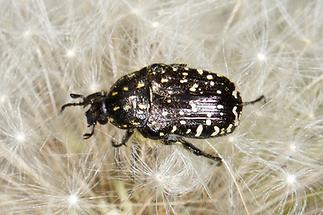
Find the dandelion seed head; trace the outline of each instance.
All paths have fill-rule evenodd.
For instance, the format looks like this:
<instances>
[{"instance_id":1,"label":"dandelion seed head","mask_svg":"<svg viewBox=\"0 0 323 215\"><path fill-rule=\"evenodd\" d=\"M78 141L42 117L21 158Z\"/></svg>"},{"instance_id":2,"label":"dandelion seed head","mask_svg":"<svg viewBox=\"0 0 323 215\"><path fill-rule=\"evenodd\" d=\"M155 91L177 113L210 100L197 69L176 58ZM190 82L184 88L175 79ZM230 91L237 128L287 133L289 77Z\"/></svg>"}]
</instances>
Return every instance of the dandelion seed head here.
<instances>
[{"instance_id":1,"label":"dandelion seed head","mask_svg":"<svg viewBox=\"0 0 323 215\"><path fill-rule=\"evenodd\" d=\"M26 137L24 133L20 131L21 132L17 132L15 135L15 139L19 142L21 143L25 141L26 139Z\"/></svg>"},{"instance_id":2,"label":"dandelion seed head","mask_svg":"<svg viewBox=\"0 0 323 215\"><path fill-rule=\"evenodd\" d=\"M79 199L78 195L74 194L70 194L72 195L69 195L67 199L68 203L68 204L70 207L74 207L78 205Z\"/></svg>"},{"instance_id":3,"label":"dandelion seed head","mask_svg":"<svg viewBox=\"0 0 323 215\"><path fill-rule=\"evenodd\" d=\"M228 137L228 141L232 143L236 141L236 137L233 135Z\"/></svg>"},{"instance_id":4,"label":"dandelion seed head","mask_svg":"<svg viewBox=\"0 0 323 215\"><path fill-rule=\"evenodd\" d=\"M160 23L156 21L155 21L151 23L152 27L155 28L159 27Z\"/></svg>"},{"instance_id":5,"label":"dandelion seed head","mask_svg":"<svg viewBox=\"0 0 323 215\"><path fill-rule=\"evenodd\" d=\"M267 56L263 53L261 52L257 54L257 59L261 62L263 62L267 60Z\"/></svg>"},{"instance_id":6,"label":"dandelion seed head","mask_svg":"<svg viewBox=\"0 0 323 215\"><path fill-rule=\"evenodd\" d=\"M4 103L6 101L7 97L6 95L0 95L0 104Z\"/></svg>"},{"instance_id":7,"label":"dandelion seed head","mask_svg":"<svg viewBox=\"0 0 323 215\"><path fill-rule=\"evenodd\" d=\"M292 174L288 173L286 176L286 183L289 185L295 185L296 181L296 176Z\"/></svg>"},{"instance_id":8,"label":"dandelion seed head","mask_svg":"<svg viewBox=\"0 0 323 215\"><path fill-rule=\"evenodd\" d=\"M311 112L308 112L308 115L309 119L315 119L315 115L313 111L309 111Z\"/></svg>"},{"instance_id":9,"label":"dandelion seed head","mask_svg":"<svg viewBox=\"0 0 323 215\"><path fill-rule=\"evenodd\" d=\"M156 174L152 174L152 178L156 181L157 185L158 183L159 185L164 183L163 175L158 172L154 173Z\"/></svg>"},{"instance_id":10,"label":"dandelion seed head","mask_svg":"<svg viewBox=\"0 0 323 215\"><path fill-rule=\"evenodd\" d=\"M147 179L153 187L158 188L158 190L169 194L178 195L186 193L193 191L206 182L210 173L208 170L207 166L203 165L203 167L200 166L197 168L193 166L183 156L178 156L179 152L175 150L163 159L159 159L157 166L156 164L147 169L148 164L141 161L141 165L137 165L136 171L139 172L135 175L140 175L137 180L139 181L144 179L146 184ZM147 177L142 177L143 173Z\"/></svg>"},{"instance_id":11,"label":"dandelion seed head","mask_svg":"<svg viewBox=\"0 0 323 215\"><path fill-rule=\"evenodd\" d=\"M67 58L74 58L76 54L75 48L70 48L72 49L67 49L65 55Z\"/></svg>"},{"instance_id":12,"label":"dandelion seed head","mask_svg":"<svg viewBox=\"0 0 323 215\"><path fill-rule=\"evenodd\" d=\"M297 147L295 142L291 142L289 145L289 149L293 152L295 152L297 148Z\"/></svg>"},{"instance_id":13,"label":"dandelion seed head","mask_svg":"<svg viewBox=\"0 0 323 215\"><path fill-rule=\"evenodd\" d=\"M28 37L29 39L32 34L32 31L29 29L25 30L22 35L22 36L27 39Z\"/></svg>"},{"instance_id":14,"label":"dandelion seed head","mask_svg":"<svg viewBox=\"0 0 323 215\"><path fill-rule=\"evenodd\" d=\"M141 15L141 13L142 13L140 8L132 8L132 12L137 15Z\"/></svg>"}]
</instances>

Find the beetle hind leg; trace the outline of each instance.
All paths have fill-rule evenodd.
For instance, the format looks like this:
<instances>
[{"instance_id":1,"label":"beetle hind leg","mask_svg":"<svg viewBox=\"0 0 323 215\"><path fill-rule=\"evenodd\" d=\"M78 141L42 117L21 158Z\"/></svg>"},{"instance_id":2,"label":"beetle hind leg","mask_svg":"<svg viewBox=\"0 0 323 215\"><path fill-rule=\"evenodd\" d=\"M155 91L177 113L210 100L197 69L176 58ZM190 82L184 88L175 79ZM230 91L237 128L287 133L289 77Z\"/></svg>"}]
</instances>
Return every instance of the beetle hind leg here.
<instances>
[{"instance_id":1,"label":"beetle hind leg","mask_svg":"<svg viewBox=\"0 0 323 215\"><path fill-rule=\"evenodd\" d=\"M264 100L265 104L266 103L266 99L264 95L261 95L261 96L254 100L246 102L243 102L243 105L247 105L254 104L262 100Z\"/></svg>"},{"instance_id":2,"label":"beetle hind leg","mask_svg":"<svg viewBox=\"0 0 323 215\"><path fill-rule=\"evenodd\" d=\"M203 151L191 143L190 143L185 140L181 138L171 137L173 136L169 136L164 139L164 144L169 145L174 144L177 142L181 143L184 148L192 153L197 156L202 156L212 160L216 161L216 162L218 166L221 165L222 161L221 157L220 157L217 155L212 155Z\"/></svg>"}]
</instances>

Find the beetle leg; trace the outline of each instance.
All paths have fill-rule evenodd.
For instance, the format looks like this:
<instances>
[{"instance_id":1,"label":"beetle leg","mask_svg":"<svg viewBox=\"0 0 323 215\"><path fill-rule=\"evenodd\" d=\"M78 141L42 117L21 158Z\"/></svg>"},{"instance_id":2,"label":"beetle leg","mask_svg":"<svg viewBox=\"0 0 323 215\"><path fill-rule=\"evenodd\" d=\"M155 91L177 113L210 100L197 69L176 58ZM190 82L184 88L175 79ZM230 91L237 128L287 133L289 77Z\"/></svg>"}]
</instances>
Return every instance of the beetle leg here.
<instances>
[{"instance_id":1,"label":"beetle leg","mask_svg":"<svg viewBox=\"0 0 323 215\"><path fill-rule=\"evenodd\" d=\"M176 143L177 142L181 143L183 147L189 151L197 156L202 156L213 160L217 162L217 165L221 165L222 161L222 160L219 156L215 156L207 153L201 150L192 144L188 142L181 138L178 138L174 136L167 136L164 140L164 144L167 145L171 145Z\"/></svg>"},{"instance_id":2,"label":"beetle leg","mask_svg":"<svg viewBox=\"0 0 323 215\"><path fill-rule=\"evenodd\" d=\"M83 134L83 138L86 139L88 139L94 134L95 124L91 124L93 125L90 125L87 127L92 126L92 129L90 133L87 133Z\"/></svg>"},{"instance_id":3,"label":"beetle leg","mask_svg":"<svg viewBox=\"0 0 323 215\"><path fill-rule=\"evenodd\" d=\"M216 161L218 166L221 165L222 161L222 159L218 156L212 155L205 152L201 150L192 144L182 139L179 139L179 141L185 149L189 150L189 151L198 156L202 156L213 160Z\"/></svg>"},{"instance_id":4,"label":"beetle leg","mask_svg":"<svg viewBox=\"0 0 323 215\"><path fill-rule=\"evenodd\" d=\"M254 100L246 102L243 102L243 105L247 105L254 104L262 100L264 100L265 104L266 103L266 99L264 95L261 95L261 96Z\"/></svg>"},{"instance_id":5,"label":"beetle leg","mask_svg":"<svg viewBox=\"0 0 323 215\"><path fill-rule=\"evenodd\" d=\"M133 135L134 131L133 129L128 129L130 130L127 130L125 135L123 137L121 141L121 143L116 143L115 140L111 139L113 140L111 142L113 147L122 147L120 146L126 145L126 144L132 135Z\"/></svg>"}]
</instances>

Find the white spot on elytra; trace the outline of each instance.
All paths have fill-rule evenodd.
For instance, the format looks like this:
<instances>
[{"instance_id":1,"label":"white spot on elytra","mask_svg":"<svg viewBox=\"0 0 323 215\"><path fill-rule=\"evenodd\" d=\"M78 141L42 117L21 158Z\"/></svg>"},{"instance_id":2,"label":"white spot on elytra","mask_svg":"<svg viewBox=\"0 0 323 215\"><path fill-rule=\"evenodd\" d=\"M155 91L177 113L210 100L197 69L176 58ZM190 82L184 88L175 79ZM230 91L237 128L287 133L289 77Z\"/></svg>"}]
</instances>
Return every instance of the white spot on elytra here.
<instances>
[{"instance_id":1,"label":"white spot on elytra","mask_svg":"<svg viewBox=\"0 0 323 215\"><path fill-rule=\"evenodd\" d=\"M186 134L189 134L191 131L191 129L188 129L186 132Z\"/></svg>"},{"instance_id":2,"label":"white spot on elytra","mask_svg":"<svg viewBox=\"0 0 323 215\"><path fill-rule=\"evenodd\" d=\"M138 89L144 87L145 85L143 81L139 81L137 85L137 87Z\"/></svg>"},{"instance_id":3,"label":"white spot on elytra","mask_svg":"<svg viewBox=\"0 0 323 215\"><path fill-rule=\"evenodd\" d=\"M180 123L180 124L185 125L186 123L186 121L185 120L181 120Z\"/></svg>"},{"instance_id":4,"label":"white spot on elytra","mask_svg":"<svg viewBox=\"0 0 323 215\"><path fill-rule=\"evenodd\" d=\"M177 71L177 68L176 67L172 67L173 72L174 71Z\"/></svg>"},{"instance_id":5,"label":"white spot on elytra","mask_svg":"<svg viewBox=\"0 0 323 215\"><path fill-rule=\"evenodd\" d=\"M114 96L118 94L118 92L112 92L112 96Z\"/></svg>"},{"instance_id":6,"label":"white spot on elytra","mask_svg":"<svg viewBox=\"0 0 323 215\"><path fill-rule=\"evenodd\" d=\"M165 133L161 132L160 131L159 136L164 136L164 134Z\"/></svg>"},{"instance_id":7,"label":"white spot on elytra","mask_svg":"<svg viewBox=\"0 0 323 215\"><path fill-rule=\"evenodd\" d=\"M207 75L207 79L210 80L214 79L213 78L213 76L211 75Z\"/></svg>"},{"instance_id":8,"label":"white spot on elytra","mask_svg":"<svg viewBox=\"0 0 323 215\"><path fill-rule=\"evenodd\" d=\"M239 118L238 117L237 111L235 110L237 110L237 106L234 106L232 110L233 114L235 115L235 119Z\"/></svg>"},{"instance_id":9,"label":"white spot on elytra","mask_svg":"<svg viewBox=\"0 0 323 215\"><path fill-rule=\"evenodd\" d=\"M220 115L223 116L225 114L222 112L220 112Z\"/></svg>"},{"instance_id":10,"label":"white spot on elytra","mask_svg":"<svg viewBox=\"0 0 323 215\"><path fill-rule=\"evenodd\" d=\"M203 70L201 69L197 69L197 71L201 76L203 74Z\"/></svg>"},{"instance_id":11,"label":"white spot on elytra","mask_svg":"<svg viewBox=\"0 0 323 215\"><path fill-rule=\"evenodd\" d=\"M163 116L167 116L168 114L168 112L167 111L163 111L162 114Z\"/></svg>"},{"instance_id":12,"label":"white spot on elytra","mask_svg":"<svg viewBox=\"0 0 323 215\"><path fill-rule=\"evenodd\" d=\"M224 107L224 106L219 104L218 106L217 104L217 109L223 109Z\"/></svg>"},{"instance_id":13,"label":"white spot on elytra","mask_svg":"<svg viewBox=\"0 0 323 215\"><path fill-rule=\"evenodd\" d=\"M214 81L210 81L210 85L213 86L215 85Z\"/></svg>"},{"instance_id":14,"label":"white spot on elytra","mask_svg":"<svg viewBox=\"0 0 323 215\"><path fill-rule=\"evenodd\" d=\"M186 70L186 71L190 69L187 67L185 67L184 70Z\"/></svg>"},{"instance_id":15,"label":"white spot on elytra","mask_svg":"<svg viewBox=\"0 0 323 215\"><path fill-rule=\"evenodd\" d=\"M184 111L180 110L179 113L180 115L184 115Z\"/></svg>"},{"instance_id":16,"label":"white spot on elytra","mask_svg":"<svg viewBox=\"0 0 323 215\"><path fill-rule=\"evenodd\" d=\"M219 90L215 91L218 93L216 94L220 94L223 93Z\"/></svg>"},{"instance_id":17,"label":"white spot on elytra","mask_svg":"<svg viewBox=\"0 0 323 215\"><path fill-rule=\"evenodd\" d=\"M220 131L219 127L218 126L214 126L214 132L210 135L212 136L216 136Z\"/></svg>"},{"instance_id":18,"label":"white spot on elytra","mask_svg":"<svg viewBox=\"0 0 323 215\"><path fill-rule=\"evenodd\" d=\"M211 125L211 123L212 123L210 119L207 119L206 121L206 125Z\"/></svg>"},{"instance_id":19,"label":"white spot on elytra","mask_svg":"<svg viewBox=\"0 0 323 215\"><path fill-rule=\"evenodd\" d=\"M238 116L239 118L237 111L237 106L234 106L232 110L232 111L235 116L234 126L235 125L236 127L239 123Z\"/></svg>"},{"instance_id":20,"label":"white spot on elytra","mask_svg":"<svg viewBox=\"0 0 323 215\"><path fill-rule=\"evenodd\" d=\"M193 112L197 112L196 104L192 103L191 106Z\"/></svg>"},{"instance_id":21,"label":"white spot on elytra","mask_svg":"<svg viewBox=\"0 0 323 215\"><path fill-rule=\"evenodd\" d=\"M136 75L133 73L130 74L126 76L129 78L130 78Z\"/></svg>"},{"instance_id":22,"label":"white spot on elytra","mask_svg":"<svg viewBox=\"0 0 323 215\"><path fill-rule=\"evenodd\" d=\"M115 106L113 109L113 111L116 111L121 108L119 106Z\"/></svg>"},{"instance_id":23,"label":"white spot on elytra","mask_svg":"<svg viewBox=\"0 0 323 215\"><path fill-rule=\"evenodd\" d=\"M147 106L143 104L140 104L138 105L139 109L146 109L147 107Z\"/></svg>"},{"instance_id":24,"label":"white spot on elytra","mask_svg":"<svg viewBox=\"0 0 323 215\"><path fill-rule=\"evenodd\" d=\"M169 99L168 98L167 103L171 103L171 99Z\"/></svg>"},{"instance_id":25,"label":"white spot on elytra","mask_svg":"<svg viewBox=\"0 0 323 215\"><path fill-rule=\"evenodd\" d=\"M235 97L233 98L237 98L237 91L235 89L232 93L232 95Z\"/></svg>"},{"instance_id":26,"label":"white spot on elytra","mask_svg":"<svg viewBox=\"0 0 323 215\"><path fill-rule=\"evenodd\" d=\"M123 87L124 92L125 91L128 91L130 89L127 87Z\"/></svg>"},{"instance_id":27,"label":"white spot on elytra","mask_svg":"<svg viewBox=\"0 0 323 215\"><path fill-rule=\"evenodd\" d=\"M188 76L188 73L187 72L183 72L182 75L184 76Z\"/></svg>"},{"instance_id":28,"label":"white spot on elytra","mask_svg":"<svg viewBox=\"0 0 323 215\"><path fill-rule=\"evenodd\" d=\"M185 83L189 81L186 79L182 79L181 78L180 83Z\"/></svg>"},{"instance_id":29,"label":"white spot on elytra","mask_svg":"<svg viewBox=\"0 0 323 215\"><path fill-rule=\"evenodd\" d=\"M234 125L230 124L229 125L226 129L227 133L229 133L233 130L231 130L233 126Z\"/></svg>"},{"instance_id":30,"label":"white spot on elytra","mask_svg":"<svg viewBox=\"0 0 323 215\"><path fill-rule=\"evenodd\" d=\"M207 113L207 117L212 117L212 113Z\"/></svg>"},{"instance_id":31,"label":"white spot on elytra","mask_svg":"<svg viewBox=\"0 0 323 215\"><path fill-rule=\"evenodd\" d=\"M161 81L161 83L165 83L169 81L167 78L162 78Z\"/></svg>"},{"instance_id":32,"label":"white spot on elytra","mask_svg":"<svg viewBox=\"0 0 323 215\"><path fill-rule=\"evenodd\" d=\"M199 85L195 83L194 84L189 90L193 92L194 92L196 91L196 87L197 89Z\"/></svg>"},{"instance_id":33,"label":"white spot on elytra","mask_svg":"<svg viewBox=\"0 0 323 215\"><path fill-rule=\"evenodd\" d=\"M128 105L126 105L122 108L126 111L130 110L131 108L131 106L127 104Z\"/></svg>"},{"instance_id":34,"label":"white spot on elytra","mask_svg":"<svg viewBox=\"0 0 323 215\"><path fill-rule=\"evenodd\" d=\"M202 134L203 130L203 125L199 125L197 128L195 136L198 137Z\"/></svg>"},{"instance_id":35,"label":"white spot on elytra","mask_svg":"<svg viewBox=\"0 0 323 215\"><path fill-rule=\"evenodd\" d=\"M177 129L178 128L174 125L172 128L171 133L174 133Z\"/></svg>"}]
</instances>

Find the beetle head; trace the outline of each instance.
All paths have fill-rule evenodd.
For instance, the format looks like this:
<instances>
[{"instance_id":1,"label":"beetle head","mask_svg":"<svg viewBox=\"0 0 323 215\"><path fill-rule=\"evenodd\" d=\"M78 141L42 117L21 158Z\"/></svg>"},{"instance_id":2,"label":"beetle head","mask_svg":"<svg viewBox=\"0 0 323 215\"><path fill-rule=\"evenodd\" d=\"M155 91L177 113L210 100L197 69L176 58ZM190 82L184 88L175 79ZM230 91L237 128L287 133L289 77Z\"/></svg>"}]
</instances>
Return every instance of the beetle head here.
<instances>
[{"instance_id":1,"label":"beetle head","mask_svg":"<svg viewBox=\"0 0 323 215\"><path fill-rule=\"evenodd\" d=\"M102 124L106 124L108 121L108 114L106 105L105 104L106 94L105 90L100 92L94 93L87 96L86 97L82 95L78 94L70 94L71 98L75 99L76 98L81 98L84 100L83 101L76 103L68 103L64 104L61 108L61 113L66 107L73 106L81 106L85 107L89 105L90 105L90 108L86 111L85 115L86 115L88 127L92 127L92 130L88 133L83 134L85 140L91 137L94 133L95 126L97 123Z\"/></svg>"}]
</instances>

